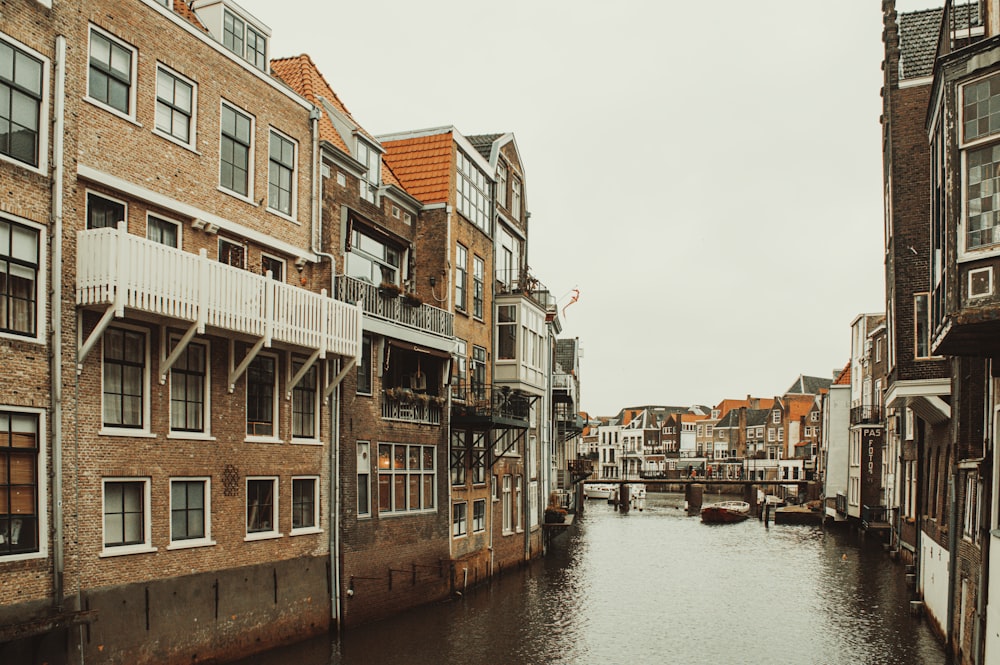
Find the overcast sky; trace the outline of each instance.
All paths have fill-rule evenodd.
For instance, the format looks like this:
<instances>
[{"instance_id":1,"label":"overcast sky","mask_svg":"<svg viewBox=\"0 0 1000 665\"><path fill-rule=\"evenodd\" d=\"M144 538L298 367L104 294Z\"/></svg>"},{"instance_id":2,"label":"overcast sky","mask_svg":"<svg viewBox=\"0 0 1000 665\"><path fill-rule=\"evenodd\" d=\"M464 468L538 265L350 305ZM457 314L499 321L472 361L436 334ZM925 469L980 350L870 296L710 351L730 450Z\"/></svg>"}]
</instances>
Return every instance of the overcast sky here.
<instances>
[{"instance_id":1,"label":"overcast sky","mask_svg":"<svg viewBox=\"0 0 1000 665\"><path fill-rule=\"evenodd\" d=\"M579 301L565 310L562 335L582 341L581 407L592 415L612 415L624 406L714 404L725 398L781 395L800 374L828 376L850 358L849 324L858 313L884 310L880 126L881 3L877 0L819 1L785 0L686 2L655 0L510 0L501 3L454 0L341 2L332 0L242 0L240 4L272 28L272 57L309 53L356 119L373 134L454 124L464 134L513 131L525 163L527 205L531 218L528 261L534 273L565 305L573 288L580 289ZM898 1L899 12L936 6L933 1Z\"/></svg>"}]
</instances>

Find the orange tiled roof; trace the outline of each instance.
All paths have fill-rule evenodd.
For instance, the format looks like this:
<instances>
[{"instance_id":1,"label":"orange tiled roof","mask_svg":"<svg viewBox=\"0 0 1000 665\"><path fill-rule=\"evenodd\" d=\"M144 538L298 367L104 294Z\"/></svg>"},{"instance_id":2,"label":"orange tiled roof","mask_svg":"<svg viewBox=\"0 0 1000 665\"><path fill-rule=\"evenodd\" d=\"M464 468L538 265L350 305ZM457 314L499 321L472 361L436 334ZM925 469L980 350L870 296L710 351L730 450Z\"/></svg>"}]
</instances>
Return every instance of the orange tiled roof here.
<instances>
[{"instance_id":1,"label":"orange tiled roof","mask_svg":"<svg viewBox=\"0 0 1000 665\"><path fill-rule=\"evenodd\" d=\"M851 373L851 367L849 361L844 368L834 381L834 385L850 385Z\"/></svg>"},{"instance_id":2,"label":"orange tiled roof","mask_svg":"<svg viewBox=\"0 0 1000 665\"><path fill-rule=\"evenodd\" d=\"M453 133L449 130L438 134L382 142L386 152L384 158L401 183L411 195L424 203L446 203L449 198L453 149Z\"/></svg>"},{"instance_id":3,"label":"orange tiled roof","mask_svg":"<svg viewBox=\"0 0 1000 665\"><path fill-rule=\"evenodd\" d=\"M710 416L702 414L698 414L683 413L681 416L681 422L695 422L706 419Z\"/></svg>"},{"instance_id":4,"label":"orange tiled roof","mask_svg":"<svg viewBox=\"0 0 1000 665\"><path fill-rule=\"evenodd\" d=\"M784 398L788 404L789 420L796 421L810 412L815 401L813 396L805 395L801 396L791 395L786 395Z\"/></svg>"}]
</instances>

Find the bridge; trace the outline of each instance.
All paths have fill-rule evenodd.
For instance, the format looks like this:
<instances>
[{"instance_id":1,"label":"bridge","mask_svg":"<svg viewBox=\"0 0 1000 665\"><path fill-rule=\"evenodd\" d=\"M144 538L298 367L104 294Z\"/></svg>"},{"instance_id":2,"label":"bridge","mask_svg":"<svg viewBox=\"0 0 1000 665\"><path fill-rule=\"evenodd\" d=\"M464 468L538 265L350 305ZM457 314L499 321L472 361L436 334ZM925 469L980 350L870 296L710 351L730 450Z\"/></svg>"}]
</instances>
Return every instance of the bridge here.
<instances>
[{"instance_id":1,"label":"bridge","mask_svg":"<svg viewBox=\"0 0 1000 665\"><path fill-rule=\"evenodd\" d=\"M616 485L632 483L642 484L646 486L647 490L658 491L669 491L665 487L682 487L692 485L717 485L743 487L757 485L774 486L781 485L785 486L792 485L802 488L818 481L799 479L795 480L773 479L720 479L697 477L689 478L665 479L661 478L617 479L589 479L582 481L584 485Z\"/></svg>"}]
</instances>

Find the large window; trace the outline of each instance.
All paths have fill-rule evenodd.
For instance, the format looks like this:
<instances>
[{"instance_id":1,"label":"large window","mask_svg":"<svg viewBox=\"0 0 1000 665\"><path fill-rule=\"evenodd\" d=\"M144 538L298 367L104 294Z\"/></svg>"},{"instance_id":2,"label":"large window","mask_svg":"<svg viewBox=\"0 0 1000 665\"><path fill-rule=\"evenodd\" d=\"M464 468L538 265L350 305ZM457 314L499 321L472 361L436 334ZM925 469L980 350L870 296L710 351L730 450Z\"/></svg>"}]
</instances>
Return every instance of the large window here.
<instances>
[{"instance_id":1,"label":"large window","mask_svg":"<svg viewBox=\"0 0 1000 665\"><path fill-rule=\"evenodd\" d=\"M486 348L473 345L473 350L471 368L471 380L474 396L478 399L484 399L486 390Z\"/></svg>"},{"instance_id":2,"label":"large window","mask_svg":"<svg viewBox=\"0 0 1000 665\"><path fill-rule=\"evenodd\" d=\"M453 370L454 385L464 390L467 379L467 365L468 361L467 352L467 341L456 337L456 343L453 366ZM464 394L458 394L457 396L464 399Z\"/></svg>"},{"instance_id":3,"label":"large window","mask_svg":"<svg viewBox=\"0 0 1000 665\"><path fill-rule=\"evenodd\" d=\"M190 541L201 541L209 539L210 505L209 479L203 478L171 479L170 484L170 508L171 524L170 539L172 543L182 542L187 545L194 544Z\"/></svg>"},{"instance_id":4,"label":"large window","mask_svg":"<svg viewBox=\"0 0 1000 665\"><path fill-rule=\"evenodd\" d=\"M257 537L267 537L278 535L277 519L278 499L278 479L273 477L267 478L246 478L246 530L248 538Z\"/></svg>"},{"instance_id":5,"label":"large window","mask_svg":"<svg viewBox=\"0 0 1000 665\"><path fill-rule=\"evenodd\" d=\"M466 459L467 455L466 442L466 432L463 430L452 430L451 437L450 466L451 484L454 486L462 486L466 484L467 470L467 466Z\"/></svg>"},{"instance_id":6,"label":"large window","mask_svg":"<svg viewBox=\"0 0 1000 665\"><path fill-rule=\"evenodd\" d=\"M206 423L208 384L207 347L199 343L189 343L181 353L170 369L170 423L172 431L187 432L206 432Z\"/></svg>"},{"instance_id":7,"label":"large window","mask_svg":"<svg viewBox=\"0 0 1000 665\"><path fill-rule=\"evenodd\" d=\"M915 343L914 352L916 358L925 358L930 357L930 328L928 304L928 300L929 294L924 293L914 295L914 325Z\"/></svg>"},{"instance_id":8,"label":"large window","mask_svg":"<svg viewBox=\"0 0 1000 665\"><path fill-rule=\"evenodd\" d=\"M403 513L412 511L431 510L435 509L435 490L436 474L434 446L428 446L397 444L379 444L378 477L379 509L380 513Z\"/></svg>"},{"instance_id":9,"label":"large window","mask_svg":"<svg viewBox=\"0 0 1000 665\"><path fill-rule=\"evenodd\" d=\"M127 115L132 115L133 73L134 49L105 33L91 28L90 39L88 81L88 97L111 109Z\"/></svg>"},{"instance_id":10,"label":"large window","mask_svg":"<svg viewBox=\"0 0 1000 665\"><path fill-rule=\"evenodd\" d=\"M295 158L296 154L295 143L286 137L272 130L270 134L269 151L269 179L268 208L290 216L293 212L295 181Z\"/></svg>"},{"instance_id":11,"label":"large window","mask_svg":"<svg viewBox=\"0 0 1000 665\"><path fill-rule=\"evenodd\" d=\"M118 222L126 220L126 207L125 203L107 198L88 191L86 200L87 210L87 229L110 228L115 228Z\"/></svg>"},{"instance_id":12,"label":"large window","mask_svg":"<svg viewBox=\"0 0 1000 665\"><path fill-rule=\"evenodd\" d=\"M359 181L360 191L360 195L362 199L371 203L375 203L376 197L380 182L381 168L380 164L381 160L379 153L371 146L360 139L357 140L357 160L366 166L366 170L364 175Z\"/></svg>"},{"instance_id":13,"label":"large window","mask_svg":"<svg viewBox=\"0 0 1000 665\"><path fill-rule=\"evenodd\" d=\"M148 507L149 497L149 480L145 479L116 478L103 480L103 543L105 550L122 547L124 552L148 548L150 543Z\"/></svg>"},{"instance_id":14,"label":"large window","mask_svg":"<svg viewBox=\"0 0 1000 665\"><path fill-rule=\"evenodd\" d=\"M364 335L362 341L361 359L357 366L357 394L372 395L372 340L370 336Z\"/></svg>"},{"instance_id":15,"label":"large window","mask_svg":"<svg viewBox=\"0 0 1000 665\"><path fill-rule=\"evenodd\" d=\"M1000 144L991 144L966 151L966 216L965 243L966 249L976 249L1000 242L1000 232L995 232L1000 216L1000 205L995 204L995 193L1000 185ZM968 144L1000 133L1000 75L994 75L963 86L962 91L962 114L963 144Z\"/></svg>"},{"instance_id":16,"label":"large window","mask_svg":"<svg viewBox=\"0 0 1000 665\"><path fill-rule=\"evenodd\" d=\"M506 207L507 205L507 183L508 173L506 163L499 159L497 166L497 181L496 198L499 205Z\"/></svg>"},{"instance_id":17,"label":"large window","mask_svg":"<svg viewBox=\"0 0 1000 665\"><path fill-rule=\"evenodd\" d=\"M33 337L37 334L38 277L40 257L39 247L40 235L38 230L10 221L0 219L0 332Z\"/></svg>"},{"instance_id":18,"label":"large window","mask_svg":"<svg viewBox=\"0 0 1000 665\"><path fill-rule=\"evenodd\" d=\"M195 87L193 83L162 66L157 66L156 114L155 125L156 130L187 146L194 144L194 131Z\"/></svg>"},{"instance_id":19,"label":"large window","mask_svg":"<svg viewBox=\"0 0 1000 665\"><path fill-rule=\"evenodd\" d=\"M516 358L517 342L517 305L502 305L497 308L498 315L497 318L497 334L498 338L497 355L497 360L513 360Z\"/></svg>"},{"instance_id":20,"label":"large window","mask_svg":"<svg viewBox=\"0 0 1000 665\"><path fill-rule=\"evenodd\" d=\"M145 406L147 374L146 334L138 331L110 326L104 333L103 378L103 422L105 427L142 429L145 425Z\"/></svg>"},{"instance_id":21,"label":"large window","mask_svg":"<svg viewBox=\"0 0 1000 665\"><path fill-rule=\"evenodd\" d=\"M473 439L471 464L472 482L478 485L486 483L488 462L487 455L487 449L485 443L486 437L481 435Z\"/></svg>"},{"instance_id":22,"label":"large window","mask_svg":"<svg viewBox=\"0 0 1000 665\"><path fill-rule=\"evenodd\" d=\"M242 19L226 9L224 13L223 26L223 43L225 47L251 64L258 69L266 71L267 44L266 35L249 25Z\"/></svg>"},{"instance_id":23,"label":"large window","mask_svg":"<svg viewBox=\"0 0 1000 665\"><path fill-rule=\"evenodd\" d=\"M453 504L452 527L452 537L459 537L467 535L468 531L468 502L458 502Z\"/></svg>"},{"instance_id":24,"label":"large window","mask_svg":"<svg viewBox=\"0 0 1000 665\"><path fill-rule=\"evenodd\" d=\"M292 482L292 535L298 532L318 532L319 526L318 477L311 476L309 477L293 477Z\"/></svg>"},{"instance_id":25,"label":"large window","mask_svg":"<svg viewBox=\"0 0 1000 665\"><path fill-rule=\"evenodd\" d=\"M276 399L276 360L273 356L259 355L248 366L246 374L247 397L246 418L246 432L248 436L273 437L277 434L276 421L277 404Z\"/></svg>"},{"instance_id":26,"label":"large window","mask_svg":"<svg viewBox=\"0 0 1000 665\"><path fill-rule=\"evenodd\" d=\"M455 276L455 308L464 311L467 309L467 268L468 253L467 249L459 243L456 247Z\"/></svg>"},{"instance_id":27,"label":"large window","mask_svg":"<svg viewBox=\"0 0 1000 665\"><path fill-rule=\"evenodd\" d=\"M473 315L477 318L482 319L484 315L484 286L485 264L484 260L478 256L474 256L473 263L474 268L473 273Z\"/></svg>"},{"instance_id":28,"label":"large window","mask_svg":"<svg viewBox=\"0 0 1000 665\"><path fill-rule=\"evenodd\" d=\"M489 193L490 183L483 171L459 149L457 155L457 189L456 194L458 211L470 221L485 232L490 233L490 197Z\"/></svg>"},{"instance_id":29,"label":"large window","mask_svg":"<svg viewBox=\"0 0 1000 665\"><path fill-rule=\"evenodd\" d=\"M220 171L220 187L243 196L249 196L250 176L250 161L252 141L252 120L249 116L224 103L221 110Z\"/></svg>"},{"instance_id":30,"label":"large window","mask_svg":"<svg viewBox=\"0 0 1000 665\"><path fill-rule=\"evenodd\" d=\"M42 61L4 41L0 40L0 154L34 167L40 166L40 133L43 116L43 79L44 67Z\"/></svg>"},{"instance_id":31,"label":"large window","mask_svg":"<svg viewBox=\"0 0 1000 665\"><path fill-rule=\"evenodd\" d=\"M305 374L293 390L292 401L292 438L316 439L318 435L318 373L317 364L314 363ZM292 366L292 374L297 374L303 366L303 362L293 361Z\"/></svg>"},{"instance_id":32,"label":"large window","mask_svg":"<svg viewBox=\"0 0 1000 665\"><path fill-rule=\"evenodd\" d=\"M0 557L35 552L39 551L40 502L41 502L39 465L41 465L39 421L38 415L14 412L0 411Z\"/></svg>"},{"instance_id":33,"label":"large window","mask_svg":"<svg viewBox=\"0 0 1000 665\"><path fill-rule=\"evenodd\" d=\"M475 534L485 530L486 503L485 499L479 499L474 501L473 508L473 518L472 527Z\"/></svg>"},{"instance_id":34,"label":"large window","mask_svg":"<svg viewBox=\"0 0 1000 665\"><path fill-rule=\"evenodd\" d=\"M520 179L514 176L511 181L512 190L511 213L512 217L517 220L520 220L522 212L522 183Z\"/></svg>"},{"instance_id":35,"label":"large window","mask_svg":"<svg viewBox=\"0 0 1000 665\"><path fill-rule=\"evenodd\" d=\"M372 236L355 226L351 234L351 242L347 249L346 264L346 269L348 276L377 285L383 283L398 285L400 281L400 271L402 251Z\"/></svg>"},{"instance_id":36,"label":"large window","mask_svg":"<svg viewBox=\"0 0 1000 665\"><path fill-rule=\"evenodd\" d=\"M369 516L371 513L371 472L370 443L366 441L359 441L357 444L357 502L358 516Z\"/></svg>"}]
</instances>

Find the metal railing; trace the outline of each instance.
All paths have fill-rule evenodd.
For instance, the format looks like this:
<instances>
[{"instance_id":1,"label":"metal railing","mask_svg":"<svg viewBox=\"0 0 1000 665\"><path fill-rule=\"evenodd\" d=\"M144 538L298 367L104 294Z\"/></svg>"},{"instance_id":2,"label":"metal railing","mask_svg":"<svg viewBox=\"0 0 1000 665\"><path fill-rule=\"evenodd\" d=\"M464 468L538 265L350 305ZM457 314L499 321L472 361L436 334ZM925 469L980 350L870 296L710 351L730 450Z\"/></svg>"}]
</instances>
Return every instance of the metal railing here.
<instances>
[{"instance_id":1,"label":"metal railing","mask_svg":"<svg viewBox=\"0 0 1000 665\"><path fill-rule=\"evenodd\" d=\"M440 425L442 421L443 407L443 401L439 398L418 393L406 393L397 395L394 388L393 391L383 391L381 405L381 415L383 419L435 425Z\"/></svg>"},{"instance_id":2,"label":"metal railing","mask_svg":"<svg viewBox=\"0 0 1000 665\"><path fill-rule=\"evenodd\" d=\"M870 528L874 525L884 525L890 523L893 509L885 506L871 506L863 505L861 513L863 527L866 529Z\"/></svg>"},{"instance_id":3,"label":"metal railing","mask_svg":"<svg viewBox=\"0 0 1000 665\"><path fill-rule=\"evenodd\" d=\"M473 417L502 418L528 420L530 408L530 399L506 387L499 387L488 385L471 383L473 384L457 384L452 386L452 409L453 415L461 417Z\"/></svg>"},{"instance_id":4,"label":"metal railing","mask_svg":"<svg viewBox=\"0 0 1000 665\"><path fill-rule=\"evenodd\" d=\"M850 421L851 425L864 424L882 424L884 419L884 408L880 405L868 405L866 406L860 406L852 407L850 413Z\"/></svg>"},{"instance_id":5,"label":"metal railing","mask_svg":"<svg viewBox=\"0 0 1000 665\"><path fill-rule=\"evenodd\" d=\"M339 300L350 303L362 302L365 314L444 337L453 337L454 314L425 303L409 303L406 297L398 293L382 294L380 286L345 275L338 275L335 297Z\"/></svg>"}]
</instances>

